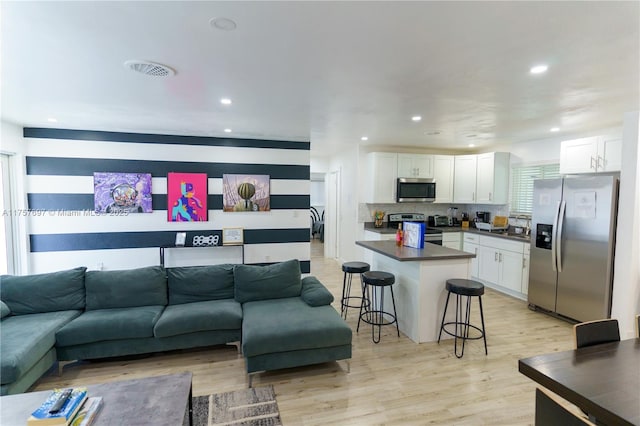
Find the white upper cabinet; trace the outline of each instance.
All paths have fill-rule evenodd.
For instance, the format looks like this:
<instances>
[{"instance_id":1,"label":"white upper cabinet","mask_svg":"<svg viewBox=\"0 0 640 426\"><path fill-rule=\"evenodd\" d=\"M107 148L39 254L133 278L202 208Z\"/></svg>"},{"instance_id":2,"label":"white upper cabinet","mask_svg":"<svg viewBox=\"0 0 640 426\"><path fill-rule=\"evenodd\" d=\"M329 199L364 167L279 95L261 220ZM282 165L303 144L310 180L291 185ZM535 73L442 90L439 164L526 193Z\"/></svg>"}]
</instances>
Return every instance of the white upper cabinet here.
<instances>
[{"instance_id":1,"label":"white upper cabinet","mask_svg":"<svg viewBox=\"0 0 640 426\"><path fill-rule=\"evenodd\" d=\"M477 155L461 155L455 156L454 167L454 197L453 201L457 203L475 203L476 185ZM438 186L436 183L436 194L438 190Z\"/></svg>"},{"instance_id":2,"label":"white upper cabinet","mask_svg":"<svg viewBox=\"0 0 640 426\"><path fill-rule=\"evenodd\" d=\"M616 139L602 138L598 145L598 172L603 171L607 172L612 171L621 171L622 153L622 139Z\"/></svg>"},{"instance_id":3,"label":"white upper cabinet","mask_svg":"<svg viewBox=\"0 0 640 426\"><path fill-rule=\"evenodd\" d=\"M450 155L433 155L433 177L436 184L436 196L435 203L449 203L453 202L454 184L454 156Z\"/></svg>"},{"instance_id":4,"label":"white upper cabinet","mask_svg":"<svg viewBox=\"0 0 640 426\"><path fill-rule=\"evenodd\" d=\"M508 204L509 169L509 153L486 153L477 156L476 203L483 204Z\"/></svg>"},{"instance_id":5,"label":"white upper cabinet","mask_svg":"<svg viewBox=\"0 0 640 426\"><path fill-rule=\"evenodd\" d=\"M367 154L368 166L368 182L365 183L366 189L365 203L396 203L396 186L398 159L398 154L392 153L375 152Z\"/></svg>"},{"instance_id":6,"label":"white upper cabinet","mask_svg":"<svg viewBox=\"0 0 640 426\"><path fill-rule=\"evenodd\" d=\"M455 156L454 181L454 203L499 204L506 204L508 200L509 170L509 153L485 153L487 154Z\"/></svg>"},{"instance_id":7,"label":"white upper cabinet","mask_svg":"<svg viewBox=\"0 0 640 426\"><path fill-rule=\"evenodd\" d=\"M610 171L619 171L621 163L621 140L606 138L597 136L565 141L561 142L560 163L560 174L585 173L590 173Z\"/></svg>"},{"instance_id":8,"label":"white upper cabinet","mask_svg":"<svg viewBox=\"0 0 640 426\"><path fill-rule=\"evenodd\" d=\"M432 155L416 154L398 154L398 177L403 178L434 178L434 172L433 165L434 159Z\"/></svg>"}]
</instances>

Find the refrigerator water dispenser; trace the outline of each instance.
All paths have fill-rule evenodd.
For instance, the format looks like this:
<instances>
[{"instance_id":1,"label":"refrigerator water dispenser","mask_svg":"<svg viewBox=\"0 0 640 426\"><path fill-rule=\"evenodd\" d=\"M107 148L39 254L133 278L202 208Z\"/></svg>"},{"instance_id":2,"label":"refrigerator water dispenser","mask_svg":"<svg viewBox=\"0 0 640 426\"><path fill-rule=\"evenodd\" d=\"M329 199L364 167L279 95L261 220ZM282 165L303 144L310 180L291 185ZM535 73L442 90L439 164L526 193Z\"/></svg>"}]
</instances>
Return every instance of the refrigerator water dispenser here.
<instances>
[{"instance_id":1,"label":"refrigerator water dispenser","mask_svg":"<svg viewBox=\"0 0 640 426\"><path fill-rule=\"evenodd\" d=\"M536 231L536 247L548 250L552 250L552 231L553 225L547 224L537 224Z\"/></svg>"}]
</instances>

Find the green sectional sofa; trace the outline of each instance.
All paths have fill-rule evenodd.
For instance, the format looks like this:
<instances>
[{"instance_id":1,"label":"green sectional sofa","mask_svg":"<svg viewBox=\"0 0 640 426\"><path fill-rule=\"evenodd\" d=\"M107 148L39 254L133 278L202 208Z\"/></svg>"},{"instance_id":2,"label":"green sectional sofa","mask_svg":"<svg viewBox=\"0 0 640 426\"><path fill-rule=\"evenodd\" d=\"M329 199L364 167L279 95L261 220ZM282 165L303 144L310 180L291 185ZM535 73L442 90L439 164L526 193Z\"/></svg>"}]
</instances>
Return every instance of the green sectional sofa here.
<instances>
[{"instance_id":1,"label":"green sectional sofa","mask_svg":"<svg viewBox=\"0 0 640 426\"><path fill-rule=\"evenodd\" d=\"M2 395L24 392L58 361L94 359L241 342L251 386L251 374L256 372L351 358L351 330L330 304L334 298L315 277L301 278L299 261L292 260L267 266L227 265L171 268L165 269L158 266L119 271L88 271L84 268L39 275L0 277L0 310L2 314L0 325L0 374Z\"/></svg>"}]
</instances>

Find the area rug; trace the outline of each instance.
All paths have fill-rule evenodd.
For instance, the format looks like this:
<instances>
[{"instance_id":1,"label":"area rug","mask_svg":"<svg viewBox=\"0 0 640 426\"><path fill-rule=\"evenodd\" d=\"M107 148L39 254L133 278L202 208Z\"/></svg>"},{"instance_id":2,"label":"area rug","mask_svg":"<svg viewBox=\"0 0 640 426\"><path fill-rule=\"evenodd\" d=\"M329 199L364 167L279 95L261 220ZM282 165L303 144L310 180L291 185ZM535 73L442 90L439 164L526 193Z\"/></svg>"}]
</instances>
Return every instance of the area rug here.
<instances>
[{"instance_id":1,"label":"area rug","mask_svg":"<svg viewBox=\"0 0 640 426\"><path fill-rule=\"evenodd\" d=\"M271 426L282 425L273 387L274 386L251 388L242 390L205 396L193 397L193 426L219 426L223 425L244 426Z\"/></svg>"}]
</instances>

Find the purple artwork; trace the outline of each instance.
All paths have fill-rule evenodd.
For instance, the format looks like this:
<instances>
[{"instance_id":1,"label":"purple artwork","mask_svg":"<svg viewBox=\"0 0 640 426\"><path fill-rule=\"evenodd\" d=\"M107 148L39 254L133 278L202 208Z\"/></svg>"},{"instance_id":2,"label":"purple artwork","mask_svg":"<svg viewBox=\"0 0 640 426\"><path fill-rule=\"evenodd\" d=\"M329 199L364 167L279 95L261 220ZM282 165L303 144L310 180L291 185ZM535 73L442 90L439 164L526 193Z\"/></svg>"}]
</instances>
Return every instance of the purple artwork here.
<instances>
[{"instance_id":1,"label":"purple artwork","mask_svg":"<svg viewBox=\"0 0 640 426\"><path fill-rule=\"evenodd\" d=\"M95 212L100 213L143 213L152 212L151 181L151 174L147 173L134 173L94 172L94 200Z\"/></svg>"}]
</instances>

